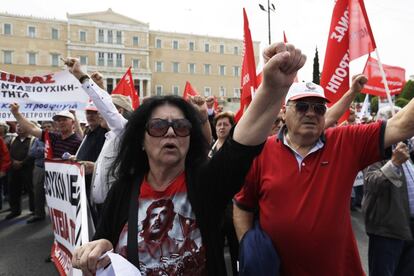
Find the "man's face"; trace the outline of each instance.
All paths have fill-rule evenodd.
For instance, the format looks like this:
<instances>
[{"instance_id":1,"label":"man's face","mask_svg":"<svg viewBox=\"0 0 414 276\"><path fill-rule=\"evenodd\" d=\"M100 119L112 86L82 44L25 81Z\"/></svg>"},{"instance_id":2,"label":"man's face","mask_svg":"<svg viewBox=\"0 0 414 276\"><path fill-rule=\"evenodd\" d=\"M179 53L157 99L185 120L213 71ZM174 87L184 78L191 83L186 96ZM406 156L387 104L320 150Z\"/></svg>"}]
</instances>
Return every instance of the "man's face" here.
<instances>
[{"instance_id":1,"label":"man's face","mask_svg":"<svg viewBox=\"0 0 414 276\"><path fill-rule=\"evenodd\" d=\"M91 129L95 129L100 123L100 117L97 111L87 110L86 113L86 119Z\"/></svg>"},{"instance_id":2,"label":"man's face","mask_svg":"<svg viewBox=\"0 0 414 276\"><path fill-rule=\"evenodd\" d=\"M51 122L46 122L42 123L42 127L41 125L42 130L53 131L53 123Z\"/></svg>"},{"instance_id":3,"label":"man's face","mask_svg":"<svg viewBox=\"0 0 414 276\"><path fill-rule=\"evenodd\" d=\"M65 135L71 133L73 130L73 125L74 123L72 119L65 117L61 116L57 116L55 121L58 131Z\"/></svg>"},{"instance_id":4,"label":"man's face","mask_svg":"<svg viewBox=\"0 0 414 276\"><path fill-rule=\"evenodd\" d=\"M322 107L321 105L325 105L325 100L321 98L315 97L307 97L297 100L293 101L289 101L286 107L284 116L289 135L295 136L299 136L301 138L305 138L310 144L316 142L322 133L324 129L325 125L325 119L324 114L318 113L318 109ZM305 104L309 105L307 109L303 108L307 105Z\"/></svg>"},{"instance_id":5,"label":"man's face","mask_svg":"<svg viewBox=\"0 0 414 276\"><path fill-rule=\"evenodd\" d=\"M212 97L208 97L206 101L207 106L209 109L213 108L214 104L214 98Z\"/></svg>"},{"instance_id":6,"label":"man's face","mask_svg":"<svg viewBox=\"0 0 414 276\"><path fill-rule=\"evenodd\" d=\"M168 210L166 206L160 206L162 207L157 207L152 210L150 214L149 223L149 228L148 230L150 234L151 239L159 239L161 235L165 232L167 226L168 218Z\"/></svg>"}]
</instances>

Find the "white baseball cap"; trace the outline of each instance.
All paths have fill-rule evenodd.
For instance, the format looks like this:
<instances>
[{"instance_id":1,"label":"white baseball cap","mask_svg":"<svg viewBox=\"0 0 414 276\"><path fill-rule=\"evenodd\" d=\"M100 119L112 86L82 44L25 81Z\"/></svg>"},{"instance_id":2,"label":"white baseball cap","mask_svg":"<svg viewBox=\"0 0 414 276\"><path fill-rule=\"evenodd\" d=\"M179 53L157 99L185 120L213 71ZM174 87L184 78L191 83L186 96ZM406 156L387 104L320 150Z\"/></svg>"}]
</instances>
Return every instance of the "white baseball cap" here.
<instances>
[{"instance_id":1,"label":"white baseball cap","mask_svg":"<svg viewBox=\"0 0 414 276\"><path fill-rule=\"evenodd\" d=\"M306 97L317 97L322 98L328 102L331 102L325 97L324 90L321 86L320 86L312 82L300 82L296 83L293 83L290 88L286 96L285 101L285 105L290 100L295 100Z\"/></svg>"},{"instance_id":2,"label":"white baseball cap","mask_svg":"<svg viewBox=\"0 0 414 276\"><path fill-rule=\"evenodd\" d=\"M64 117L69 118L73 120L74 120L74 117L72 113L67 110L64 110L53 116L53 120L55 121L59 118L57 117Z\"/></svg>"}]
</instances>

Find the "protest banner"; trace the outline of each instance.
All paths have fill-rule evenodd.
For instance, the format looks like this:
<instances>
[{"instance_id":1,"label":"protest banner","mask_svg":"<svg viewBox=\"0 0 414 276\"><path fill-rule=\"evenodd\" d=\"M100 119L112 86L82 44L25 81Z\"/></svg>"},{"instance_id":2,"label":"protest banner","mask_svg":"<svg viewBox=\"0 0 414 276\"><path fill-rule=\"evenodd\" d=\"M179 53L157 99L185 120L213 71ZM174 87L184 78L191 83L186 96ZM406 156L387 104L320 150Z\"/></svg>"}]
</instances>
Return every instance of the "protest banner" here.
<instances>
[{"instance_id":1,"label":"protest banner","mask_svg":"<svg viewBox=\"0 0 414 276\"><path fill-rule=\"evenodd\" d=\"M83 112L88 102L89 98L82 88L80 82L67 70L40 76L20 76L0 70L0 121L14 121L14 117L9 110L9 104L15 102L20 105L20 110L23 116L30 120L51 120L54 115L63 110L67 110L71 109Z\"/></svg>"},{"instance_id":2,"label":"protest banner","mask_svg":"<svg viewBox=\"0 0 414 276\"><path fill-rule=\"evenodd\" d=\"M78 163L67 161L46 160L45 163L45 192L54 234L54 242L51 252L51 256L55 265L61 276L66 275L82 275L81 271L72 268L72 255L76 246L79 246L89 241L89 237L93 234L94 228L88 216L88 208L85 188L84 169L82 165Z\"/></svg>"}]
</instances>

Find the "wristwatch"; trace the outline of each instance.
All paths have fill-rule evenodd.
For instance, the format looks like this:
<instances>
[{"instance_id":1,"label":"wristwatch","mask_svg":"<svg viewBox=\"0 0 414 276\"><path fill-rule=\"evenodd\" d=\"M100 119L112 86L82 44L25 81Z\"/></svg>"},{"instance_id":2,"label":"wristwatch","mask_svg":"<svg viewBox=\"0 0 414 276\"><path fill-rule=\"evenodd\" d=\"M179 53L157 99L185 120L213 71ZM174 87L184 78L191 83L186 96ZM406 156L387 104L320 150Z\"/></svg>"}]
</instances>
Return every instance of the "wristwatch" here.
<instances>
[{"instance_id":1,"label":"wristwatch","mask_svg":"<svg viewBox=\"0 0 414 276\"><path fill-rule=\"evenodd\" d=\"M90 77L89 76L85 74L86 75L82 75L79 79L79 81L82 85L84 81L88 79L90 79Z\"/></svg>"}]
</instances>

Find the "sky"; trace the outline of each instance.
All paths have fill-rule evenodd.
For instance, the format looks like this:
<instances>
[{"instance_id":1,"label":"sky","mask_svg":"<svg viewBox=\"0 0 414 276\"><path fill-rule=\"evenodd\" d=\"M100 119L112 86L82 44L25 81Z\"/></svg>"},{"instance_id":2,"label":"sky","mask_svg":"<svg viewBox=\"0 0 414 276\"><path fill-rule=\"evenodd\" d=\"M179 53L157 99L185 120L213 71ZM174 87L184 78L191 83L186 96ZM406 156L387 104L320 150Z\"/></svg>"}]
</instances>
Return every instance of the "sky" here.
<instances>
[{"instance_id":1,"label":"sky","mask_svg":"<svg viewBox=\"0 0 414 276\"><path fill-rule=\"evenodd\" d=\"M111 8L116 12L150 24L150 29L166 31L243 39L243 25L242 8L246 8L253 40L261 42L262 49L268 44L268 24L267 13L259 9L259 4L268 5L266 0L168 0L75 0L48 1L44 0L15 0L11 1L1 0L0 12L49 18L66 19L66 13L79 13L101 11ZM335 0L290 0L278 1L272 0L277 10L271 13L271 30L272 42L282 41L285 30L288 41L303 51L309 59L299 73L299 80L312 80L313 60L316 46L319 52L320 71L322 70L331 18ZM413 47L414 37L412 33L414 29L414 0L364 0L366 8L382 63L394 66L399 66L406 69L406 78L414 74L414 54ZM366 56L350 63L351 75L362 72L366 60Z\"/></svg>"}]
</instances>

